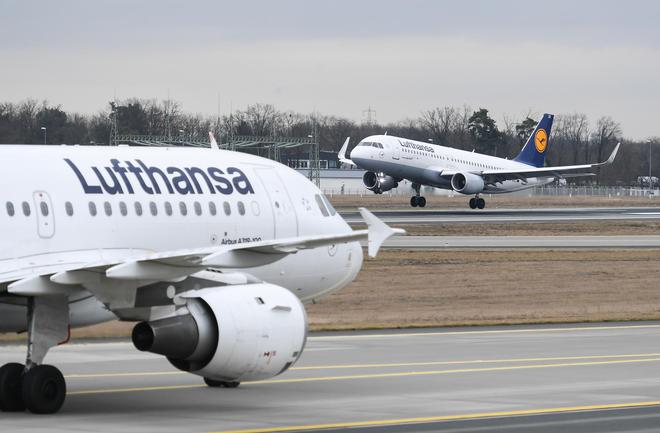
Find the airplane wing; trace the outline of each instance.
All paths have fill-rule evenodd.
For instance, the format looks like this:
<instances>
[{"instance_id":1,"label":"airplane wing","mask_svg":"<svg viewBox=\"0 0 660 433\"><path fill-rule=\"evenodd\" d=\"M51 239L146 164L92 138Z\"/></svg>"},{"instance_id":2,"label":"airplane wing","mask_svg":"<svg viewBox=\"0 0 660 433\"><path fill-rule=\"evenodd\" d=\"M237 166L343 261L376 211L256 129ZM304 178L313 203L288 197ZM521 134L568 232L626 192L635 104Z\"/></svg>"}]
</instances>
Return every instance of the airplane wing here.
<instances>
[{"instance_id":1,"label":"airplane wing","mask_svg":"<svg viewBox=\"0 0 660 433\"><path fill-rule=\"evenodd\" d=\"M532 166L521 170L492 170L476 171L473 173L483 177L486 183L494 183L509 180L513 180L517 179L524 180L528 178L541 177L549 177L566 178L584 176L592 176L595 174L589 171L595 168L612 164L620 147L620 143L618 143L607 160L599 163L578 165L566 166L543 167L537 168ZM440 176L449 177L459 172L454 170L443 170Z\"/></svg>"},{"instance_id":2,"label":"airplane wing","mask_svg":"<svg viewBox=\"0 0 660 433\"><path fill-rule=\"evenodd\" d=\"M338 153L338 158L340 162L351 165L356 166L356 164L350 159L346 158L346 154L348 146L350 141L350 137L347 137L339 152Z\"/></svg>"},{"instance_id":3,"label":"airplane wing","mask_svg":"<svg viewBox=\"0 0 660 433\"><path fill-rule=\"evenodd\" d=\"M214 135L211 131L209 131L209 135L210 145L212 149L217 150L219 149L219 147Z\"/></svg>"},{"instance_id":4,"label":"airplane wing","mask_svg":"<svg viewBox=\"0 0 660 433\"><path fill-rule=\"evenodd\" d=\"M270 264L288 255L306 249L367 239L369 257L375 257L384 241L392 235L406 233L403 229L391 228L366 209L360 208L360 212L368 227L366 230L358 230L337 234L313 235L227 245L153 253L126 260L115 260L97 262L59 269L49 268L42 272L33 269L28 276L10 281L0 281L7 284L6 289L9 294L28 296L71 293L83 287L91 292L103 303L113 310L134 305L135 290L139 287L158 281L179 281L208 268L233 270Z\"/></svg>"}]
</instances>

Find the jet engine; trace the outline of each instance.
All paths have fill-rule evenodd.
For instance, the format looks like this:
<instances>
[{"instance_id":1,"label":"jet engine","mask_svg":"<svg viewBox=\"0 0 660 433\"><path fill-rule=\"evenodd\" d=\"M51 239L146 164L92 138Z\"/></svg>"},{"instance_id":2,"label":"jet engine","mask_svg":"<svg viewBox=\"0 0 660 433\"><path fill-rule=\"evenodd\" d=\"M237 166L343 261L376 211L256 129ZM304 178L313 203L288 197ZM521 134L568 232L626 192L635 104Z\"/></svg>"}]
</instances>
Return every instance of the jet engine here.
<instances>
[{"instance_id":1,"label":"jet engine","mask_svg":"<svg viewBox=\"0 0 660 433\"><path fill-rule=\"evenodd\" d=\"M397 179L391 176L373 172L367 171L363 176L363 182L366 188L372 191L377 194L387 191L397 187L399 179Z\"/></svg>"},{"instance_id":2,"label":"jet engine","mask_svg":"<svg viewBox=\"0 0 660 433\"><path fill-rule=\"evenodd\" d=\"M464 194L475 194L479 193L483 191L485 186L483 178L481 176L470 173L455 173L451 178L451 185L453 189L457 192Z\"/></svg>"},{"instance_id":3,"label":"jet engine","mask_svg":"<svg viewBox=\"0 0 660 433\"><path fill-rule=\"evenodd\" d=\"M217 381L232 382L267 379L282 373L297 361L303 350L307 335L307 318L303 305L293 293L276 285L262 283L222 287L208 288L179 295L185 304L172 316L148 322L138 323L133 330L132 340L137 349L165 355L176 368Z\"/></svg>"}]
</instances>

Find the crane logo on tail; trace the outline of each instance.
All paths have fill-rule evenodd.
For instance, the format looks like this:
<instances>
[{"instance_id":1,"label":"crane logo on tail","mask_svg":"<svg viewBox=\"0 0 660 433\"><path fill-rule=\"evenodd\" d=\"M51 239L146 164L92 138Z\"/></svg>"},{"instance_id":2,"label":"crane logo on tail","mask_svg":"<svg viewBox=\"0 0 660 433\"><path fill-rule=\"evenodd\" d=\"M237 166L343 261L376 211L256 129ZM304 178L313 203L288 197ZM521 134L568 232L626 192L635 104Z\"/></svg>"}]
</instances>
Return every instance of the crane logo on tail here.
<instances>
[{"instance_id":1,"label":"crane logo on tail","mask_svg":"<svg viewBox=\"0 0 660 433\"><path fill-rule=\"evenodd\" d=\"M536 132L534 139L536 149L539 153L543 153L546 149L547 145L547 134L545 130L541 128Z\"/></svg>"}]
</instances>

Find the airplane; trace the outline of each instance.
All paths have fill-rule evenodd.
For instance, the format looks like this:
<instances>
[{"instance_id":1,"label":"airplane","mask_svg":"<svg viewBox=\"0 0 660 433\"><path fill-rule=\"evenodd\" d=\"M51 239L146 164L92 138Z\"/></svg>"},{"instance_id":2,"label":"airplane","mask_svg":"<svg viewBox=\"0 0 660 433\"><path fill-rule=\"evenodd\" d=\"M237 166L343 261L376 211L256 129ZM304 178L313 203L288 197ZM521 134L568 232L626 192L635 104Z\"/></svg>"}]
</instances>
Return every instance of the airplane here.
<instances>
[{"instance_id":1,"label":"airplane","mask_svg":"<svg viewBox=\"0 0 660 433\"><path fill-rule=\"evenodd\" d=\"M421 185L450 190L467 195L475 195L468 201L471 209L484 209L485 201L480 195L484 193L497 194L513 192L548 184L558 179L583 176L593 176L592 169L613 163L619 148L619 142L606 162L566 166L544 167L545 157L554 116L546 113L538 123L519 154L513 160L431 144L388 135L376 135L365 138L350 152L350 158L346 157L350 137L346 139L338 154L339 161L366 170L363 179L364 186L378 195L394 188L404 179L411 180L415 195L410 198L410 206L424 208L427 200L420 193Z\"/></svg>"},{"instance_id":2,"label":"airplane","mask_svg":"<svg viewBox=\"0 0 660 433\"><path fill-rule=\"evenodd\" d=\"M164 355L175 368L203 377L207 386L233 388L243 381L262 380L283 373L301 357L307 337L307 320L303 303L315 301L351 283L364 262L360 240L366 240L368 256L375 257L384 240L404 230L391 228L364 208L359 209L368 229L352 230L317 187L295 171L279 163L252 155L218 149L217 143L208 149L169 147L0 145L0 192L0 332L27 332L27 354L25 364L14 362L0 366L0 410L55 414L63 405L67 386L60 370L42 362L50 348L68 341L70 329L117 319L137 322L131 336L136 349Z\"/></svg>"}]
</instances>

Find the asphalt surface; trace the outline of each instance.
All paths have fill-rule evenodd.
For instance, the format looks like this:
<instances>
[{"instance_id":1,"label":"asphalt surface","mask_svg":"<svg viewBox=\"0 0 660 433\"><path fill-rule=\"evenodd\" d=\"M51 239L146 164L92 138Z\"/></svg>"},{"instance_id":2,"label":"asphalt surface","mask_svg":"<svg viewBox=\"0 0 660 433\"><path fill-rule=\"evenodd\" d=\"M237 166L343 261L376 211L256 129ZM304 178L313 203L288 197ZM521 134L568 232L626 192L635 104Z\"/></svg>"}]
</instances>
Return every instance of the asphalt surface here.
<instances>
[{"instance_id":1,"label":"asphalt surface","mask_svg":"<svg viewBox=\"0 0 660 433\"><path fill-rule=\"evenodd\" d=\"M319 430L319 425L330 431L408 432L423 431L464 432L542 432L559 431L582 432L630 432L657 431L660 421L660 322L612 324L525 326L333 333L312 335L301 359L295 368L272 380L242 385L236 389L213 389L205 387L200 378L174 370L163 358L134 350L129 342L64 345L53 350L46 361L59 366L67 377L69 394L61 412L53 416L0 413L0 431L191 432L232 431L246 429L265 431ZM16 361L24 357L24 346L0 346L0 362Z\"/></svg>"},{"instance_id":2,"label":"asphalt surface","mask_svg":"<svg viewBox=\"0 0 660 433\"><path fill-rule=\"evenodd\" d=\"M629 236L623 235L621 236L395 236L387 240L382 247L387 248L418 249L469 248L491 249L496 248L512 249L523 248L555 249L566 248L660 248L660 236Z\"/></svg>"},{"instance_id":3,"label":"asphalt surface","mask_svg":"<svg viewBox=\"0 0 660 433\"><path fill-rule=\"evenodd\" d=\"M374 211L374 214L388 223L399 224L412 224L416 223L427 224L506 223L545 222L565 222L599 220L651 220L660 219L660 207L614 207L590 208L551 208L511 209L455 210L417 209ZM358 223L363 221L358 212L340 212L348 223Z\"/></svg>"}]
</instances>

